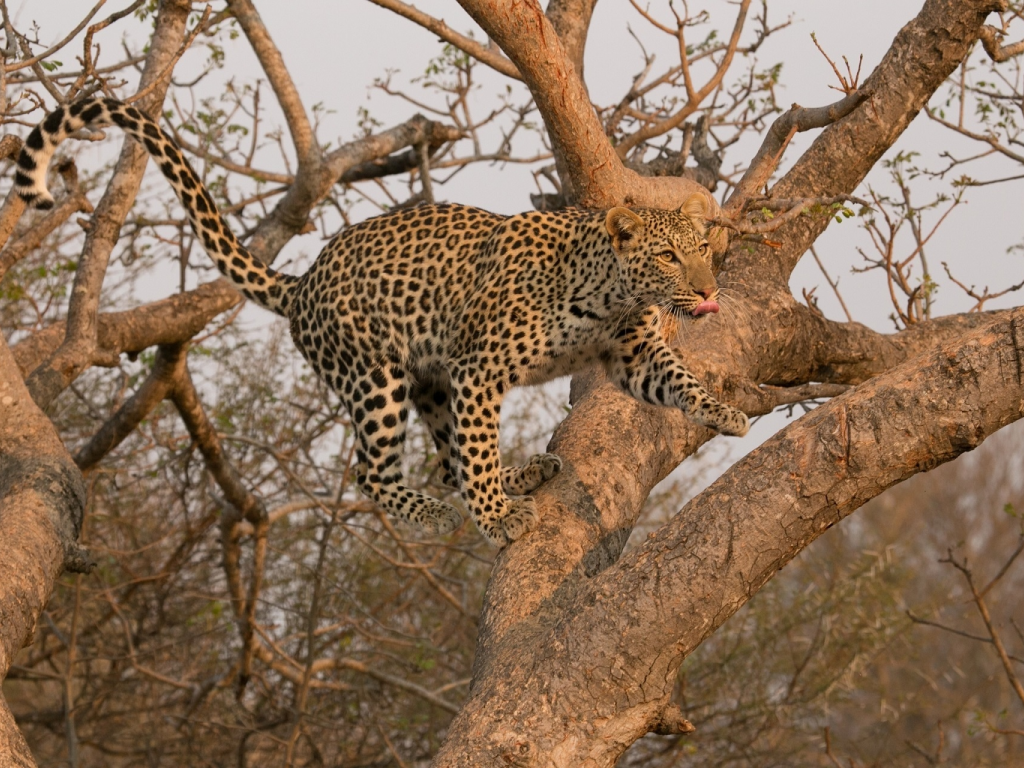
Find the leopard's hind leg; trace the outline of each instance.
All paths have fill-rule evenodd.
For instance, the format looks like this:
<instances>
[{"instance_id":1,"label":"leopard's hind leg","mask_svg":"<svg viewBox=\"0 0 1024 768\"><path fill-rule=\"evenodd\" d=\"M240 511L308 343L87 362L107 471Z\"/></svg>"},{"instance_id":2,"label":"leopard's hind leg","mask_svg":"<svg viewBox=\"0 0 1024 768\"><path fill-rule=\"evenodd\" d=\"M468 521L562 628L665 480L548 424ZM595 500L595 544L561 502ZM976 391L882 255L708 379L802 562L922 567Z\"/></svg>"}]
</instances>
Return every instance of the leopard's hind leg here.
<instances>
[{"instance_id":1,"label":"leopard's hind leg","mask_svg":"<svg viewBox=\"0 0 1024 768\"><path fill-rule=\"evenodd\" d=\"M455 418L455 439L459 447L459 474L463 498L481 534L496 546L501 547L519 538L536 526L538 519L535 500L530 496L508 497L503 489L499 444L500 409L507 383L487 378L486 372L470 365L459 367L453 365L451 370L453 410Z\"/></svg>"},{"instance_id":2,"label":"leopard's hind leg","mask_svg":"<svg viewBox=\"0 0 1024 768\"><path fill-rule=\"evenodd\" d=\"M562 465L561 460L557 455L549 453L533 455L523 466L503 467L501 471L501 481L503 489L508 496L523 496L529 494L560 471Z\"/></svg>"},{"instance_id":3,"label":"leopard's hind leg","mask_svg":"<svg viewBox=\"0 0 1024 768\"><path fill-rule=\"evenodd\" d=\"M451 388L444 382L434 380L417 386L413 389L413 398L417 411L430 432L437 450L442 485L456 490L460 489L457 473L460 462L458 446L455 439L456 429L451 407ZM554 454L534 454L523 466L502 467L500 477L503 491L510 496L525 496L555 475L561 469L561 460Z\"/></svg>"},{"instance_id":4,"label":"leopard's hind leg","mask_svg":"<svg viewBox=\"0 0 1024 768\"><path fill-rule=\"evenodd\" d=\"M385 364L370 367L367 375L355 384L351 392L343 395L358 439L359 483L362 490L387 512L416 524L435 534L448 533L461 525L462 519L458 511L451 505L425 495L404 485L401 462L409 410L412 403L409 376L398 366Z\"/></svg>"},{"instance_id":5,"label":"leopard's hind leg","mask_svg":"<svg viewBox=\"0 0 1024 768\"><path fill-rule=\"evenodd\" d=\"M427 380L414 385L412 393L412 399L419 416L430 433L437 451L441 485L456 490L460 488L457 473L459 462L457 445L454 440L454 418L451 412L451 403L450 388L446 383L436 380Z\"/></svg>"}]
</instances>

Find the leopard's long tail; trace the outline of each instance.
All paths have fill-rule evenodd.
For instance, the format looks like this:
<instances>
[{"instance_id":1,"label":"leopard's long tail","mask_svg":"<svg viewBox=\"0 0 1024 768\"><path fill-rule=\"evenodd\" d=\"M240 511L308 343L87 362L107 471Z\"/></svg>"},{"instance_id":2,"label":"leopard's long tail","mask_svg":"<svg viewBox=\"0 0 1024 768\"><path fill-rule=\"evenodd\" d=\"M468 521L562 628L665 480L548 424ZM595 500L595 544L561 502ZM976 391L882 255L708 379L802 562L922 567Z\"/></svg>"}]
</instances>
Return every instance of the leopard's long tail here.
<instances>
[{"instance_id":1,"label":"leopard's long tail","mask_svg":"<svg viewBox=\"0 0 1024 768\"><path fill-rule=\"evenodd\" d=\"M221 273L230 279L240 292L263 307L286 317L298 278L278 272L256 259L234 236L209 194L174 141L152 120L136 108L112 99L84 99L51 112L29 135L17 162L15 190L27 203L41 209L51 208L55 202L46 185L46 171L56 148L63 139L77 130L115 125L140 141L158 165L186 211L192 228Z\"/></svg>"}]
</instances>

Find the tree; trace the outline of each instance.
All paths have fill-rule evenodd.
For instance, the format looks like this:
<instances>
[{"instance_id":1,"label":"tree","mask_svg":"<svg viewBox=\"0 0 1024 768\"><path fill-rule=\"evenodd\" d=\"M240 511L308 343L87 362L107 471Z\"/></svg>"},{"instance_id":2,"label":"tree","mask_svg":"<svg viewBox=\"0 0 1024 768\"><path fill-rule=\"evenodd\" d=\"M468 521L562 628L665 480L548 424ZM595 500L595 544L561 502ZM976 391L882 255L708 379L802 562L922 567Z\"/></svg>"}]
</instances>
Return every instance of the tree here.
<instances>
[{"instance_id":1,"label":"tree","mask_svg":"<svg viewBox=\"0 0 1024 768\"><path fill-rule=\"evenodd\" d=\"M677 207L694 190L725 187L717 217L718 281L730 291L730 321L687 329L679 353L719 398L757 416L787 404L830 398L768 440L624 554L652 488L714 436L681 416L641 406L592 373L574 378L569 412L550 441L565 469L536 494L544 518L539 529L496 555L483 600L469 683L434 669L430 645L472 640L473 628L443 616L466 616L481 548L465 530L441 545L419 545L349 492L345 415L303 371L291 375L279 332L264 346L227 321L203 330L240 300L220 279L186 291L191 242L175 212L134 208L146 163L145 150L126 141L112 175L61 167L67 194L51 214L26 218L14 196L0 210L7 343L0 344L0 537L8 545L0 566L0 675L8 678L16 652L50 619L44 608L62 570L99 573L70 585L67 632L52 632L32 649L7 697L34 685L62 704L37 718L64 730L68 762L158 760L165 754L218 764L226 757L190 752L190 740L233 724L244 734L230 743L239 760L356 764L362 749L325 756L318 732L344 720L382 760L433 757L433 765L612 765L646 733L682 735L691 729L676 696L681 665L784 566L824 532L888 488L967 452L1023 414L1022 309L980 311L992 295L972 288L979 311L934 318L922 207L876 195L869 224L893 298L897 332L883 335L853 321L834 322L792 296L789 276L834 218L853 214L858 186L941 88L951 87L950 105L989 104L989 127L928 113L1014 162L1013 77L994 87L967 77L979 39L996 70L1021 52L999 42L1021 7L998 0L927 0L862 85L842 77L843 98L829 106L775 113L775 71L731 72L736 58L776 32L763 9L747 39L750 0L740 1L729 37L687 40L708 18L685 11L671 23L637 10L678 44L681 60L650 81L651 64L618 105L595 111L582 74L594 0L553 0L548 4L460 0L493 44L485 45L396 0L372 0L439 35L448 45L426 74L449 111L381 130L367 114L365 136L333 147L323 143L267 27L249 0L234 0L189 22L189 1L138 2L98 23L88 16L80 71L68 71L5 18L5 120L30 125L45 104L101 90L127 95L115 79L139 64L138 106L163 119L205 168L209 184L259 257L271 262L298 234L349 220L348 190L394 175L407 179L407 200L380 186L396 205L434 199L432 176L475 163L535 160L514 143L538 113L554 167L537 171L558 187L535 198L536 205ZM254 163L259 137L286 146L282 134L261 135L260 89L233 87L227 104L187 109L167 96L174 65L202 33L214 67L224 60L217 41L237 28L251 45L282 112L297 167L274 173ZM76 719L99 714L117 723L149 710L175 713L177 741L158 729L132 732L132 743L79 738ZM362 694L368 682L417 697L415 737L396 745ZM479 64L526 84L532 103L507 100L488 118L473 120L467 97ZM99 66L95 40L133 13L154 24L147 51ZM118 306L148 268L171 252L183 272L179 293L131 309ZM0 749L16 766L33 762L8 707L0 701ZM740 136L759 133L761 148L733 174L722 172L722 155ZM811 146L773 182L780 158L795 132L824 128ZM196 709L235 695L234 723L193 720ZM76 653L106 633L123 649L77 662ZM903 259L896 255L896 229L908 221L918 246ZM385 595L368 624L355 620L365 594ZM496 151L483 149L488 122L500 116L505 125ZM422 614L408 610L413 582L425 590ZM905 162L891 161L902 191L911 189ZM248 349L257 345L269 366L254 372ZM101 178L107 187L93 210L88 194ZM394 707L386 692L372 705L383 713ZM125 694L125 707L110 709L111 690ZM984 24L995 11L1004 13L1002 30ZM69 221L86 212L81 239ZM185 659L167 650L173 642L190 649ZM681 152L666 142L682 132ZM404 96L386 79L379 88Z\"/></svg>"}]
</instances>

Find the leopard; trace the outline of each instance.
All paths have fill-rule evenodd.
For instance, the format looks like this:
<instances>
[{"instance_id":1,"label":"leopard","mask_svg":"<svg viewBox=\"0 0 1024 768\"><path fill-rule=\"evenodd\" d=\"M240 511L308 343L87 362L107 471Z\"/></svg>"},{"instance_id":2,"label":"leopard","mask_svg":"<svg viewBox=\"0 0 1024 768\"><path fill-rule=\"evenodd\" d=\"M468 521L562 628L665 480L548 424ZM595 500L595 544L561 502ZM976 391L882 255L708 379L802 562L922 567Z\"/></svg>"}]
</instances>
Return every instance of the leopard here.
<instances>
[{"instance_id":1,"label":"leopard","mask_svg":"<svg viewBox=\"0 0 1024 768\"><path fill-rule=\"evenodd\" d=\"M55 108L30 132L16 162L15 191L30 206L43 210L55 205L46 183L47 169L58 145L70 134L115 126L144 146L176 195L198 240L218 269L245 298L289 320L291 335L302 356L345 406L356 439L357 486L382 509L435 535L449 534L464 523L457 507L404 484L403 453L410 412L417 411L436 447L438 484L458 491L481 536L499 548L521 538L539 523L534 491L561 471L562 459L553 453L533 455L523 466L503 467L499 451L499 424L503 400L512 387L539 384L599 365L619 389L640 402L683 412L691 421L727 435L744 436L750 427L746 413L716 400L684 365L669 341L668 324L703 321L721 309L706 232L707 198L697 191L674 210L620 206L601 211L572 208L501 215L463 204L438 203L396 209L345 228L329 241L303 276L280 273L252 255L233 233L177 143L146 113L115 99L92 97Z\"/></svg>"}]
</instances>

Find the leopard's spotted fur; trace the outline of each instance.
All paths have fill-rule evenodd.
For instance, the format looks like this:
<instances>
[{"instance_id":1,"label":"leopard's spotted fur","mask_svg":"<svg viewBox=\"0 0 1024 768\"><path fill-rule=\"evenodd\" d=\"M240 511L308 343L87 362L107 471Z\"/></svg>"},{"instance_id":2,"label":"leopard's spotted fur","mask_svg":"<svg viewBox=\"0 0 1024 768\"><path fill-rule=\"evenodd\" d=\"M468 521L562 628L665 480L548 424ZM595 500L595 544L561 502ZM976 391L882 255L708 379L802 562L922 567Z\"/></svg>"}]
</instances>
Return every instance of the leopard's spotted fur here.
<instances>
[{"instance_id":1,"label":"leopard's spotted fur","mask_svg":"<svg viewBox=\"0 0 1024 768\"><path fill-rule=\"evenodd\" d=\"M503 217L463 205L431 205L393 212L350 227L333 239L302 278L284 275L257 261L235 238L174 141L139 110L110 99L88 99L52 112L30 135L17 163L16 188L23 199L43 209L54 202L45 185L45 171L56 146L66 135L84 127L117 125L144 144L184 205L193 228L217 266L249 299L290 319L293 339L311 365L345 402L357 435L361 488L385 509L439 534L451 531L462 522L456 508L402 485L401 454L409 411L414 407L427 424L438 447L445 484L460 489L475 522L486 538L499 547L531 530L537 519L529 493L560 470L560 459L550 454L535 456L522 468L502 468L497 447L501 401L511 386L540 383L600 362L617 385L640 401L681 409L693 420L728 434L745 435L749 424L743 412L713 400L663 340L661 325L666 315L687 318L717 309L717 292L703 231L704 199L697 194L678 212L617 208L601 213L568 210Z\"/></svg>"}]
</instances>

